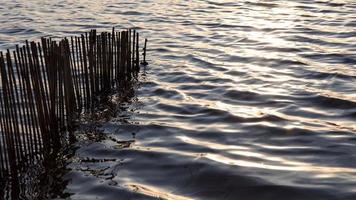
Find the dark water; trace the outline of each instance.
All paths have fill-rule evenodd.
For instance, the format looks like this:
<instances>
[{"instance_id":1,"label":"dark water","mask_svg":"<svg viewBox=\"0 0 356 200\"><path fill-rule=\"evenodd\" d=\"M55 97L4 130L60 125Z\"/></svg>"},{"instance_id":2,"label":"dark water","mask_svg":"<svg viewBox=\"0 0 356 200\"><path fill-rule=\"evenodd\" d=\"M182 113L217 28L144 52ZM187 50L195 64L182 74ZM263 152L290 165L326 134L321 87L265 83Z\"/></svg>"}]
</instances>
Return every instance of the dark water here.
<instances>
[{"instance_id":1,"label":"dark water","mask_svg":"<svg viewBox=\"0 0 356 200\"><path fill-rule=\"evenodd\" d=\"M239 1L219 0L166 1L160 0L124 1L71 1L3 0L0 4L0 48L5 49L26 39L37 39L44 35L67 36L94 28L110 30L111 26L136 28L149 39L149 66L141 73L141 83L137 86L134 96L121 107L116 118L100 124L100 131L93 133L85 132L80 134L75 154L68 163L63 179L64 195L72 199L242 199L356 199L356 2L352 0L303 0L283 1L243 0Z\"/></svg>"}]
</instances>

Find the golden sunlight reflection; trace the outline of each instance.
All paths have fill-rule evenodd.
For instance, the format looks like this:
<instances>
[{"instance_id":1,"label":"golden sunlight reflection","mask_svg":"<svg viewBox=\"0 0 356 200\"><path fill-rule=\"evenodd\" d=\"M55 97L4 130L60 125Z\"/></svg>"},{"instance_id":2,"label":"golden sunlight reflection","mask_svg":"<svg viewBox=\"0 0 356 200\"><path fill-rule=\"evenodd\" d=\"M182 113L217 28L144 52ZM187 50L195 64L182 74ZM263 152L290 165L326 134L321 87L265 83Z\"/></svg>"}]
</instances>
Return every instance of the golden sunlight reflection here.
<instances>
[{"instance_id":1,"label":"golden sunlight reflection","mask_svg":"<svg viewBox=\"0 0 356 200\"><path fill-rule=\"evenodd\" d=\"M267 112L267 114L272 112L269 108L251 107L235 105L228 104L220 101L217 101L216 103L216 107L219 109L223 110L228 111L240 117L247 118L256 118L264 116Z\"/></svg>"},{"instance_id":2,"label":"golden sunlight reflection","mask_svg":"<svg viewBox=\"0 0 356 200\"><path fill-rule=\"evenodd\" d=\"M312 115L292 115L285 113L277 108L253 106L239 105L230 104L220 101L201 99L191 96L181 91L179 94L182 98L180 100L181 104L177 103L177 99L165 99L161 98L160 101L163 104L180 106L186 104L197 104L203 107L210 107L216 109L227 111L238 117L248 120L254 118L258 121L252 123L257 123L272 127L281 126L287 130L303 128L304 129L315 131L330 131L334 130L336 131L345 130L354 131L356 130L356 126L353 121L345 119L341 120L336 120L330 119L328 120L315 118L315 115L332 115L332 113L310 107L305 107L297 108L302 112L309 112L314 114ZM354 95L352 94L348 95L342 94L325 89L323 90L319 90L304 86L294 86L297 87L302 87L307 91L314 93L318 93L321 95L341 99L347 99L354 100ZM195 127L199 125L192 125L188 120L177 120L173 122L167 118L163 118L158 122L174 125L174 126L186 129L190 127ZM283 94L285 90L266 86L261 89L249 89L249 91L260 93L273 95L274 94ZM268 115L277 117L283 120L271 121L260 121ZM163 116L175 116L170 111L161 109L159 113ZM212 127L218 127L222 128L220 124L213 123L209 125L203 125L207 128ZM175 90L173 86L168 83L165 87L169 90ZM190 113L192 117L198 115L195 113ZM281 122L288 122L288 124L284 124ZM230 131L227 127L225 130Z\"/></svg>"},{"instance_id":3,"label":"golden sunlight reflection","mask_svg":"<svg viewBox=\"0 0 356 200\"><path fill-rule=\"evenodd\" d=\"M289 129L298 128L302 127L305 129L316 131L326 131L334 130L336 131L343 130L356 131L356 126L353 121L343 120L333 120L335 121L319 119L314 118L316 117L304 115L306 116L291 115L285 114L282 112L278 111L278 109L266 107L258 107L256 106L252 107L235 105L227 104L223 102L218 101L214 104L216 108L227 111L237 116L242 117L246 119L253 118L261 118L268 115L275 116L290 122L282 128ZM310 107L301 107L299 111L309 112L315 114L323 115L327 115L332 114L319 109L317 109ZM262 124L269 126L275 126L274 122L258 121L258 123ZM337 95L336 93L330 91L329 95L330 94ZM277 126L281 126L280 122ZM336 98L342 98L340 96Z\"/></svg>"},{"instance_id":4,"label":"golden sunlight reflection","mask_svg":"<svg viewBox=\"0 0 356 200\"><path fill-rule=\"evenodd\" d=\"M124 185L124 187L126 187L131 190L137 193L139 193L159 199L176 200L192 200L192 198L186 197L185 196L172 194L172 192L166 191L161 187L159 188L155 187L150 185L150 186L137 183L129 182Z\"/></svg>"},{"instance_id":5,"label":"golden sunlight reflection","mask_svg":"<svg viewBox=\"0 0 356 200\"><path fill-rule=\"evenodd\" d=\"M217 162L229 165L235 165L243 167L260 168L272 170L293 171L298 171L315 173L320 174L326 174L329 176L337 176L337 173L356 173L356 168L339 167L335 167L319 166L311 163L307 163L298 161L294 161L281 157L255 152L250 148L230 145L226 145L226 148L224 148L225 145L203 140L201 139L198 140L184 136L177 136L177 138L187 143L196 145L197 146L207 147L213 149L224 150L228 154L240 155L244 157L257 158L259 161L254 162L250 160L244 160L234 159L229 157L214 153L206 153L203 157L210 159ZM273 162L274 164L270 164ZM237 150L242 149L244 150Z\"/></svg>"}]
</instances>

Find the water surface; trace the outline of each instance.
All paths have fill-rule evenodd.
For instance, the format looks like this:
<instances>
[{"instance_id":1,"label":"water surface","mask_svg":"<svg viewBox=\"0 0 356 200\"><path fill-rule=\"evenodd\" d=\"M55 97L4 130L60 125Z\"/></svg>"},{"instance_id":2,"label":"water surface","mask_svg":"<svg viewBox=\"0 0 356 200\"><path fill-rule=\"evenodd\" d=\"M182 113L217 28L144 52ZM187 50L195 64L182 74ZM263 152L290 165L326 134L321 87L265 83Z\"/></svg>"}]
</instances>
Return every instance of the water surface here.
<instances>
[{"instance_id":1,"label":"water surface","mask_svg":"<svg viewBox=\"0 0 356 200\"><path fill-rule=\"evenodd\" d=\"M273 0L243 0L239 1L219 0L164 1L160 0L125 1L103 0L97 2L82 0L41 1L33 0L3 0L0 5L0 49L10 48L26 39L38 39L42 36L68 36L94 28L101 30L109 30L114 26L118 28L136 28L149 39L148 56L150 65L142 71L139 83L130 99L121 106L116 118L98 123L102 127L95 133L85 132L80 134L76 152L67 165L68 172L63 177L66 183L63 198L74 199L233 199L356 199L356 2L352 0Z\"/></svg>"}]
</instances>

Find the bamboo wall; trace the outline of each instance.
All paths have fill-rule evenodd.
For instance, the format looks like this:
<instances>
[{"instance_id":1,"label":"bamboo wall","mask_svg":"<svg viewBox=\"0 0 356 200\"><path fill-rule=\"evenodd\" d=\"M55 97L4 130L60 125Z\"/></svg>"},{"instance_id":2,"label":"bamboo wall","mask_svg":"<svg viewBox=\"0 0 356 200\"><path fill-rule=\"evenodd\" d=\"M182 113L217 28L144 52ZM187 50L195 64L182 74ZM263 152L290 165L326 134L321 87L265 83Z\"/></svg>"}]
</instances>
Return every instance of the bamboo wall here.
<instances>
[{"instance_id":1,"label":"bamboo wall","mask_svg":"<svg viewBox=\"0 0 356 200\"><path fill-rule=\"evenodd\" d=\"M119 32L114 30L98 34L95 29L78 37L63 38L59 42L48 38L42 38L40 42L27 42L22 46L18 46L12 51L0 52L0 160L0 179L9 176L16 177L21 167L26 166L26 163L44 160L50 155L59 151L62 146L74 137L75 123L83 113L92 112L100 102L100 97L106 95L114 88L120 87L136 76L139 69L139 34L134 30L127 30Z\"/></svg>"}]
</instances>

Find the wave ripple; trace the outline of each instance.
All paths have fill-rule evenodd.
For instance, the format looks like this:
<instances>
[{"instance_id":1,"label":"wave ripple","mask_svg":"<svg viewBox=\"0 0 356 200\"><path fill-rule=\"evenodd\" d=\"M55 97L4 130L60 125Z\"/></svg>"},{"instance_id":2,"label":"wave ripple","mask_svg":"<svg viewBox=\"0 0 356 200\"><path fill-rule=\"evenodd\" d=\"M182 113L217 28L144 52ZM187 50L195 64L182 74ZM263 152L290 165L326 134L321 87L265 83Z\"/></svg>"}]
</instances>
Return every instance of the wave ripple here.
<instances>
[{"instance_id":1,"label":"wave ripple","mask_svg":"<svg viewBox=\"0 0 356 200\"><path fill-rule=\"evenodd\" d=\"M85 131L80 138L75 155L68 164L66 192L73 199L195 199L356 199L356 67L356 46L355 33L356 5L354 0L302 0L284 1L226 0L166 1L160 0L122 1L102 0L95 3L85 0L42 1L40 7L37 0L3 0L0 5L0 49L5 49L27 39L39 39L42 35L66 36L93 28L102 29L130 27L136 28L149 38L149 66L143 70L140 84L132 101L124 105L116 118L102 124L100 136L89 137Z\"/></svg>"}]
</instances>

